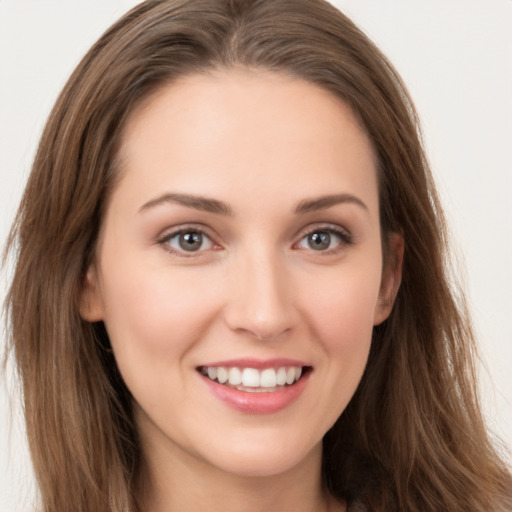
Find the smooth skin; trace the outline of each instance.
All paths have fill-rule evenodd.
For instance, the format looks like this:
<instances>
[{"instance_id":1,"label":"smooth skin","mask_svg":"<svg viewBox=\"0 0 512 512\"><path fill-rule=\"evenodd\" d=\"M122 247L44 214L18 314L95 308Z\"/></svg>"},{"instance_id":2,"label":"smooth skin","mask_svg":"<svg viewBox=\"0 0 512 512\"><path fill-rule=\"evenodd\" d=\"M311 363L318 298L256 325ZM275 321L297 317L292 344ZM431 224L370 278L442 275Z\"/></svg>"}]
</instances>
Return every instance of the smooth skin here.
<instances>
[{"instance_id":1,"label":"smooth skin","mask_svg":"<svg viewBox=\"0 0 512 512\"><path fill-rule=\"evenodd\" d=\"M367 362L373 327L388 318L399 284L403 243L399 235L392 235L390 264L383 266L376 165L373 146L348 106L327 91L299 79L272 72L230 69L188 76L162 88L134 112L124 130L119 180L111 195L82 298L81 314L86 320L105 322L119 369L134 398L136 423L140 434L146 474L143 496L147 512L196 511L248 512L345 510L345 505L331 498L321 485L321 439L345 408L356 390ZM249 414L234 409L212 394L197 367L235 358L293 358L313 367L303 393L289 406L272 414Z\"/></svg>"}]
</instances>

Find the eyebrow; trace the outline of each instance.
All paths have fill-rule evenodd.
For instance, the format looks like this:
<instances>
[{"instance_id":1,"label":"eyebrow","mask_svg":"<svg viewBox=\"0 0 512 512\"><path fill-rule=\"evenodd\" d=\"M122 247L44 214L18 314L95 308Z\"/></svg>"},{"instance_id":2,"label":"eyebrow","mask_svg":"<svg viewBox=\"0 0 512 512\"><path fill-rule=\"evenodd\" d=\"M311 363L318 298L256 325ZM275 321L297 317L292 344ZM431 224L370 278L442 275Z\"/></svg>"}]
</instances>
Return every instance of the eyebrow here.
<instances>
[{"instance_id":1,"label":"eyebrow","mask_svg":"<svg viewBox=\"0 0 512 512\"><path fill-rule=\"evenodd\" d=\"M174 193L166 193L158 197L147 202L139 208L139 213L164 204L178 204L198 210L229 216L234 216L234 212L230 206L223 202L215 199L197 195ZM314 199L307 199L300 202L295 209L295 214L304 214L329 208L338 204L348 203L358 205L368 212L368 208L362 200L351 194L343 193L318 197Z\"/></svg>"},{"instance_id":2,"label":"eyebrow","mask_svg":"<svg viewBox=\"0 0 512 512\"><path fill-rule=\"evenodd\" d=\"M139 213L164 204L179 204L191 208L202 211L231 216L234 215L233 210L226 204L218 200L196 195L173 193L166 193L158 197L147 202L139 208Z\"/></svg>"},{"instance_id":3,"label":"eyebrow","mask_svg":"<svg viewBox=\"0 0 512 512\"><path fill-rule=\"evenodd\" d=\"M301 201L296 208L295 213L300 214L304 214L329 208L338 204L342 204L346 203L358 205L366 211L368 211L367 205L360 199L356 196L346 193L338 194L323 196L313 199L309 199Z\"/></svg>"}]
</instances>

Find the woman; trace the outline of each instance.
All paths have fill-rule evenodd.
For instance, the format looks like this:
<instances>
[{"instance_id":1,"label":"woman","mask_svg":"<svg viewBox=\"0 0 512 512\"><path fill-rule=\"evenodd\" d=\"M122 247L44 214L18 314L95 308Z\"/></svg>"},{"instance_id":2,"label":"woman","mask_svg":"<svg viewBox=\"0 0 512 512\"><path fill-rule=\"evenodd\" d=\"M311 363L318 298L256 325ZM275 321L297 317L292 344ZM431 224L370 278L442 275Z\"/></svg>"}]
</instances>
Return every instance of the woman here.
<instances>
[{"instance_id":1,"label":"woman","mask_svg":"<svg viewBox=\"0 0 512 512\"><path fill-rule=\"evenodd\" d=\"M44 510L311 510L431 511L506 510L511 508L511 477L489 441L478 406L472 366L473 337L464 306L455 301L445 266L445 232L442 214L418 137L414 108L398 76L376 47L347 19L327 3L309 0L267 1L145 1L106 32L73 73L48 121L11 237L11 248L18 245L17 266L8 300L13 346L23 384L28 436Z\"/></svg>"}]
</instances>

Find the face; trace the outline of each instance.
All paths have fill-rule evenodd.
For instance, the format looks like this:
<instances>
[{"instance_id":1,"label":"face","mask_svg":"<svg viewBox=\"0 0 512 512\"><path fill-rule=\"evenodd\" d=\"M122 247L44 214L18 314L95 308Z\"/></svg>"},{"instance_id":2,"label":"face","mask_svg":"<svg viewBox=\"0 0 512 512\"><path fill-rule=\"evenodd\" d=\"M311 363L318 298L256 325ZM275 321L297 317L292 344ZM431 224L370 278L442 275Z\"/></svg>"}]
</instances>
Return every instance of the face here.
<instances>
[{"instance_id":1,"label":"face","mask_svg":"<svg viewBox=\"0 0 512 512\"><path fill-rule=\"evenodd\" d=\"M82 302L82 316L90 321L104 320L122 377L134 398L136 420L146 457L159 458L163 452L177 460L189 460L233 474L252 476L276 475L320 456L322 437L347 406L361 378L368 356L373 326L387 318L398 285L399 268L383 269L375 156L369 140L346 104L326 91L298 79L259 71L221 71L211 74L186 77L162 89L133 114L125 130L121 152L120 179L109 200L93 265L89 270Z\"/></svg>"}]
</instances>

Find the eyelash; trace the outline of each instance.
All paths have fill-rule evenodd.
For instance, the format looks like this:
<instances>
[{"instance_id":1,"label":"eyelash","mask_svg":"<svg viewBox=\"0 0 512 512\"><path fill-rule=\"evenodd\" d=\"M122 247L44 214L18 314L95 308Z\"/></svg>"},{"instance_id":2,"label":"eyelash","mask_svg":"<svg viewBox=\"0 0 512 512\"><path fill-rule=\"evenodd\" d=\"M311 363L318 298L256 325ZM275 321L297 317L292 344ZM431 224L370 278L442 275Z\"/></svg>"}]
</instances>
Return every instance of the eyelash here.
<instances>
[{"instance_id":1,"label":"eyelash","mask_svg":"<svg viewBox=\"0 0 512 512\"><path fill-rule=\"evenodd\" d=\"M336 226L328 225L320 225L302 232L298 241L292 245L295 249L304 239L316 233L326 233L331 236L333 235L341 240L335 247L325 250L304 249L316 253L320 256L325 256L337 254L343 251L354 243L353 236L346 231ZM172 248L169 243L175 237L186 234L198 234L210 241L213 246L221 247L213 241L213 237L209 235L205 229L197 226L185 226L164 235L157 240L158 244L164 247L164 249L173 254L185 258L196 257L200 254L212 248L200 249L196 251L189 251Z\"/></svg>"},{"instance_id":2,"label":"eyelash","mask_svg":"<svg viewBox=\"0 0 512 512\"><path fill-rule=\"evenodd\" d=\"M158 244L164 247L164 249L171 253L171 254L186 258L194 257L206 250L191 251L179 250L174 248L169 245L169 242L174 238L181 235L190 233L199 234L210 241L213 246L218 245L213 241L213 237L209 235L205 229L197 226L185 226L166 234L157 240Z\"/></svg>"},{"instance_id":3,"label":"eyelash","mask_svg":"<svg viewBox=\"0 0 512 512\"><path fill-rule=\"evenodd\" d=\"M304 249L318 254L318 256L327 256L339 254L345 250L350 246L354 244L354 238L350 233L337 226L327 225L319 225L321 226L316 226L312 229L308 229L301 234L298 242L294 244L294 247L301 243L306 238L316 233L328 233L332 238L332 234L339 239L339 243L335 247L325 250L316 251L313 249Z\"/></svg>"}]
</instances>

